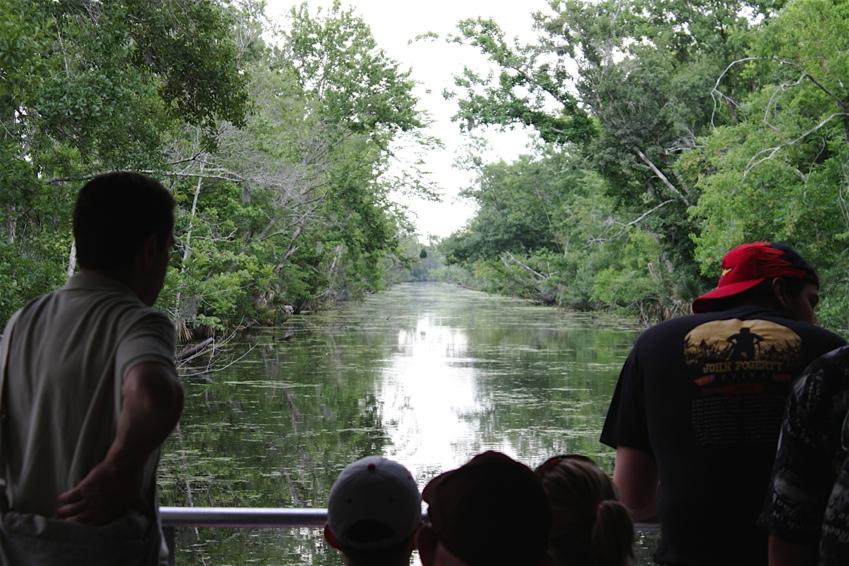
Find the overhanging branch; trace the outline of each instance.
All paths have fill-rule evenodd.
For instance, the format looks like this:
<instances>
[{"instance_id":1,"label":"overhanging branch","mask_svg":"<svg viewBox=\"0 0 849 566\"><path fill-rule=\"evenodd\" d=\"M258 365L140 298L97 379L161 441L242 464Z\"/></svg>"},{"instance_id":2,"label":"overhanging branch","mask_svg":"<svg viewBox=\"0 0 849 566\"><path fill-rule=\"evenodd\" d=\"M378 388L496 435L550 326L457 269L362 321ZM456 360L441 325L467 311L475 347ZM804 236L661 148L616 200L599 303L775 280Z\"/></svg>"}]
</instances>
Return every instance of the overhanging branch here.
<instances>
[{"instance_id":1,"label":"overhanging branch","mask_svg":"<svg viewBox=\"0 0 849 566\"><path fill-rule=\"evenodd\" d=\"M647 217L663 207L675 201L672 199L668 199L641 214L633 220L621 225L621 230L611 237L604 237L594 238L590 240L590 244L596 244L609 242L617 239L624 235L628 228L642 222Z\"/></svg>"},{"instance_id":2,"label":"overhanging branch","mask_svg":"<svg viewBox=\"0 0 849 566\"><path fill-rule=\"evenodd\" d=\"M783 148L797 144L803 141L809 136L822 128L836 118L841 117L849 117L849 113L845 112L838 112L832 114L815 126L794 139L770 148L763 149L754 154L747 164L742 176L744 180L753 168L771 159ZM765 157L759 158L761 155L765 155Z\"/></svg>"}]
</instances>

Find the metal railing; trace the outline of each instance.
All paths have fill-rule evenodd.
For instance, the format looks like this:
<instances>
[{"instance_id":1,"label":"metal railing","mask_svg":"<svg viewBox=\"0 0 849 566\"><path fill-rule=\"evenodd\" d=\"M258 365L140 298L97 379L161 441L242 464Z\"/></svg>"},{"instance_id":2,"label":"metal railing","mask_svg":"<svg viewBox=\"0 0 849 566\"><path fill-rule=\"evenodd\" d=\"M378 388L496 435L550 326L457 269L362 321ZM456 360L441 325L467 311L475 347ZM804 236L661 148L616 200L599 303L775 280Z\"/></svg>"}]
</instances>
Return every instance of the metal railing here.
<instances>
[{"instance_id":1,"label":"metal railing","mask_svg":"<svg viewBox=\"0 0 849 566\"><path fill-rule=\"evenodd\" d=\"M176 560L175 533L177 527L228 528L280 528L284 529L303 528L321 528L326 524L327 510L322 508L266 508L228 507L160 507L160 514L163 530L169 551L169 564L174 565ZM651 533L660 531L657 523L638 523L634 526L638 532ZM423 513L423 520L426 520L426 513Z\"/></svg>"},{"instance_id":2,"label":"metal railing","mask_svg":"<svg viewBox=\"0 0 849 566\"><path fill-rule=\"evenodd\" d=\"M314 508L277 508L217 507L160 507L160 514L163 530L169 553L169 565L174 566L176 561L176 527L229 528L280 528L289 529L306 527L313 528L322 528L326 522L327 510Z\"/></svg>"}]
</instances>

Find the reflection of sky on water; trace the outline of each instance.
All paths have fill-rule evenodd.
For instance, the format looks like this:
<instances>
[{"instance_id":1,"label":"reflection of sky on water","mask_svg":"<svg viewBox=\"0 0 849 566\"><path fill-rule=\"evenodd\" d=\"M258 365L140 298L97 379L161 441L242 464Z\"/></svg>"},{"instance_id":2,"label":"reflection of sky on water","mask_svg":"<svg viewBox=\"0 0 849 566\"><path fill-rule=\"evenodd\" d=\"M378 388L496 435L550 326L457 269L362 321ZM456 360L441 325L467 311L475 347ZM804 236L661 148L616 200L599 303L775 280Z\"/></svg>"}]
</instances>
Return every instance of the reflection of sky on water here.
<instances>
[{"instance_id":1,"label":"reflection of sky on water","mask_svg":"<svg viewBox=\"0 0 849 566\"><path fill-rule=\"evenodd\" d=\"M352 460L375 452L398 460L412 470L421 488L436 473L459 466L480 450L498 449L532 466L559 452L578 452L591 455L611 470L613 453L599 444L598 435L621 365L633 342L635 327L622 319L594 313L573 313L439 284L406 284L368 297L363 301L313 315L293 317L285 327L261 331L232 352L233 364L208 377L186 379L187 405L181 425L166 445L159 472L165 505L322 507L337 474ZM318 535L258 537L257 531L225 532L214 528L181 534L179 563L277 563L322 565L339 564L338 555L328 551Z\"/></svg>"},{"instance_id":2,"label":"reflection of sky on water","mask_svg":"<svg viewBox=\"0 0 849 566\"><path fill-rule=\"evenodd\" d=\"M438 324L429 313L418 319L415 330L399 329L396 351L386 360L378 390L383 409L384 425L392 443L389 456L403 462L419 478L440 470L448 469L466 461L469 448L474 445L477 434L476 423L463 417L479 410L475 380L475 368L470 364L457 364L467 356L468 337L462 330Z\"/></svg>"}]
</instances>

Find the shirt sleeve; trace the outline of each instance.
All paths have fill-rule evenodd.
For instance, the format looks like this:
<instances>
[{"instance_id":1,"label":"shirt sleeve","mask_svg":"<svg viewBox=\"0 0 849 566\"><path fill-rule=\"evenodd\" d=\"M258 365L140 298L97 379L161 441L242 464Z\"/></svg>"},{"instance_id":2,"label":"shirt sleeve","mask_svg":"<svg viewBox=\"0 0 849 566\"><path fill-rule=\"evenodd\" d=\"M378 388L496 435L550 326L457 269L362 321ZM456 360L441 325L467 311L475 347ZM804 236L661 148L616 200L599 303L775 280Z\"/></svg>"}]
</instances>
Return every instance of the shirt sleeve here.
<instances>
[{"instance_id":1,"label":"shirt sleeve","mask_svg":"<svg viewBox=\"0 0 849 566\"><path fill-rule=\"evenodd\" d=\"M155 311L151 311L139 319L130 329L120 343L116 353L115 366L118 377L122 382L131 368L139 364L149 362L159 363L168 367L176 374L174 363L175 339L175 331L172 323L164 314Z\"/></svg>"},{"instance_id":2,"label":"shirt sleeve","mask_svg":"<svg viewBox=\"0 0 849 566\"><path fill-rule=\"evenodd\" d=\"M780 436L772 480L759 523L770 532L791 543L816 545L819 539L824 510L834 482L833 455L834 432L829 427L830 399L824 384L832 368L825 361L819 360L810 365L795 383L790 395Z\"/></svg>"},{"instance_id":3,"label":"shirt sleeve","mask_svg":"<svg viewBox=\"0 0 849 566\"><path fill-rule=\"evenodd\" d=\"M629 355L621 371L605 420L600 440L604 444L613 448L626 447L633 448L653 454L649 439L646 412L643 376L638 363L638 357L639 341Z\"/></svg>"}]
</instances>

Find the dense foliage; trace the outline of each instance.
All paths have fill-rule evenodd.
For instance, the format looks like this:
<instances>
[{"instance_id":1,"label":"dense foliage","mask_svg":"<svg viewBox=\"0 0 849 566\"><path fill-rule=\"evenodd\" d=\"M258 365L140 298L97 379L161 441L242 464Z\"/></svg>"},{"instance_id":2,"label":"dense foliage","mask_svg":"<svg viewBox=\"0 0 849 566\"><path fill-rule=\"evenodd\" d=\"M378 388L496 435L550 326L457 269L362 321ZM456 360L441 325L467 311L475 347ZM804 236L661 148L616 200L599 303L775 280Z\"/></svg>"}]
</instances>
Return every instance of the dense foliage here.
<instances>
[{"instance_id":1,"label":"dense foliage","mask_svg":"<svg viewBox=\"0 0 849 566\"><path fill-rule=\"evenodd\" d=\"M78 188L90 177L104 171L127 169L145 172L163 181L178 201L176 235L178 243L160 305L171 312L184 336L234 327L253 320L272 321L287 311L308 309L327 301L381 287L384 268L396 254L407 223L387 197L390 189L384 175L392 141L404 132L416 132L422 124L408 74L378 48L366 23L338 4L313 14L304 5L292 11L287 31L274 35L258 3L221 3L214 0L173 0L151 3L126 0L108 2L28 0L0 0L0 206L0 320L34 296L62 284L75 267L69 214Z\"/></svg>"},{"instance_id":2,"label":"dense foliage","mask_svg":"<svg viewBox=\"0 0 849 566\"><path fill-rule=\"evenodd\" d=\"M273 32L259 4L202 0L160 2L0 0L0 320L33 296L58 286L76 269L68 216L78 186L97 173L119 169L142 170L165 181L179 203L174 266L161 299L185 336L263 321L378 288L397 280L439 278L573 308L622 307L654 319L685 311L691 298L714 282L723 251L744 240L785 240L797 248L823 272L824 321L848 328L849 154L849 2L842 0L687 2L680 0L551 0L549 10L536 16L539 41L526 45L508 39L493 20L463 20L453 41L477 47L495 66L490 75L466 69L452 93L462 128L527 126L540 134L536 152L513 163L478 164L478 182L466 192L479 206L472 223L438 245L417 243L389 192L405 182L409 191L427 192L415 174L388 176L393 145L401 136L426 145L410 76L380 50L365 23L337 3L325 11L294 8L284 33Z\"/></svg>"},{"instance_id":3,"label":"dense foliage","mask_svg":"<svg viewBox=\"0 0 849 566\"><path fill-rule=\"evenodd\" d=\"M580 308L604 306L630 307L651 318L684 311L693 296L717 280L719 259L728 248L747 240L781 240L792 244L820 270L824 280L822 317L827 324L849 328L849 277L847 194L849 183L849 13L846 0L744 1L727 2L667 0L551 0L549 12L535 15L540 39L530 46L508 41L494 21L479 19L462 21L454 41L478 47L498 69L487 76L468 70L456 80L457 120L468 130L479 125L530 126L539 134L541 150L532 158L480 167L479 184L468 191L480 209L468 227L445 241L442 248L449 262L470 272L473 283L487 289Z\"/></svg>"}]
</instances>

